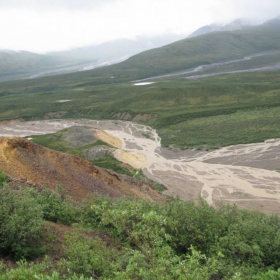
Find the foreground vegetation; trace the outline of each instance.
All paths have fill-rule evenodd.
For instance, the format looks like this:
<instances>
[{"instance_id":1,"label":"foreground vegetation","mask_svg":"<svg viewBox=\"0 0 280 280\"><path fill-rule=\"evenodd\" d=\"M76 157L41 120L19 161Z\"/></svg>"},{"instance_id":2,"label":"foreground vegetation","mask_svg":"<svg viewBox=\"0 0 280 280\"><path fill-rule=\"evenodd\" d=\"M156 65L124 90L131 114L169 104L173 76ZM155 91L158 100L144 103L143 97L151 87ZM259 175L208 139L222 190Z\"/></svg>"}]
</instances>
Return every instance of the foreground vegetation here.
<instances>
[{"instance_id":1,"label":"foreground vegetation","mask_svg":"<svg viewBox=\"0 0 280 280\"><path fill-rule=\"evenodd\" d=\"M74 203L60 186L55 193L43 188L39 190L26 187L12 188L7 185L8 177L1 172L0 203L0 249L2 260L0 264L0 279L145 279L257 279L279 279L280 275L280 221L279 217L239 209L234 206L222 206L216 209L209 206L201 200L199 204L172 199L164 205L140 200L131 200L123 199L113 200L96 196L81 204ZM12 266L8 260L19 261Z\"/></svg>"}]
</instances>

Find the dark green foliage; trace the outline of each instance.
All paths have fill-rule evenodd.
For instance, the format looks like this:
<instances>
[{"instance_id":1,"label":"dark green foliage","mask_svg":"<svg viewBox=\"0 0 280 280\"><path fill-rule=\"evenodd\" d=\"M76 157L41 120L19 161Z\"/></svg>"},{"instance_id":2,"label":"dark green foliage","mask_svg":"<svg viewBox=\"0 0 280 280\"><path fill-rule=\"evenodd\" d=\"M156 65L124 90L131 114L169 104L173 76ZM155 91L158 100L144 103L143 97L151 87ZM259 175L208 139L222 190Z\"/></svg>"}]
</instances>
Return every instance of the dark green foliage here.
<instances>
[{"instance_id":1,"label":"dark green foliage","mask_svg":"<svg viewBox=\"0 0 280 280\"><path fill-rule=\"evenodd\" d=\"M98 209L102 209L104 210L108 208L108 207L111 203L111 199L107 197L102 197L98 195L94 195L91 199L83 201L81 208L82 215L81 216L81 222L85 228L97 229L104 228L102 224L101 226L102 211L93 211L93 208L94 210L96 206Z\"/></svg>"},{"instance_id":2,"label":"dark green foliage","mask_svg":"<svg viewBox=\"0 0 280 280\"><path fill-rule=\"evenodd\" d=\"M103 275L112 275L112 268L111 263L116 260L118 254L116 250L111 249L107 248L105 243L101 239L97 238L93 239L83 233L76 230L75 232L68 236L67 235L66 242L64 247L64 251L67 258L60 262L62 270L65 269L69 275L74 273L81 274L88 277L93 276L97 278Z\"/></svg>"},{"instance_id":3,"label":"dark green foliage","mask_svg":"<svg viewBox=\"0 0 280 280\"><path fill-rule=\"evenodd\" d=\"M0 171L0 186L2 186L6 183L7 183L9 178L8 175L4 174L6 173L1 170Z\"/></svg>"},{"instance_id":4,"label":"dark green foliage","mask_svg":"<svg viewBox=\"0 0 280 280\"><path fill-rule=\"evenodd\" d=\"M32 258L41 252L40 244L40 240L43 224L43 215L42 208L36 200L23 189L15 190L11 189L8 185L0 186L0 250L1 254L10 255L17 259L24 258Z\"/></svg>"},{"instance_id":5,"label":"dark green foliage","mask_svg":"<svg viewBox=\"0 0 280 280\"><path fill-rule=\"evenodd\" d=\"M187 253L191 245L203 252L209 254L211 251L211 246L215 246L216 243L219 237L223 235L225 231L225 227L223 219L220 218L219 212L212 207L208 205L205 201L201 200L199 206L192 202L187 203L179 200L173 200L164 207L165 215L168 219L167 228L168 233L173 236L172 241L174 246L179 253Z\"/></svg>"},{"instance_id":6,"label":"dark green foliage","mask_svg":"<svg viewBox=\"0 0 280 280\"><path fill-rule=\"evenodd\" d=\"M167 256L174 269L177 265L171 261L176 256L180 256L180 262L184 262L185 253L193 255L192 246L210 258L204 272L206 279L212 275L210 279L251 279L252 275L258 274L260 269L268 267L279 268L280 252L279 254L280 221L278 217L239 209L233 206L223 206L218 209L213 208L202 201L197 205L191 202L187 203L179 200L173 200L163 205L141 201L128 201L122 200L116 202L112 205L107 203L92 206L92 210L95 214L100 216L101 224L110 226L111 232L118 235L121 240L126 241L134 250L130 258L136 258L146 270L145 277L151 277L155 271L171 275L167 264L165 264L165 270L161 272L161 256ZM139 276L140 268L133 267L134 272ZM232 278L236 273L241 278ZM133 273L130 277L139 279ZM125 266L130 267L127 262ZM112 230L112 226L116 231Z\"/></svg>"},{"instance_id":7,"label":"dark green foliage","mask_svg":"<svg viewBox=\"0 0 280 280\"><path fill-rule=\"evenodd\" d=\"M168 242L173 238L166 232L167 218L161 214L161 208L159 205L139 200L134 201L120 200L111 205L92 205L92 211L101 215L101 224L107 226L111 226L115 229L114 233L121 239L126 246L118 260L116 260L114 265L115 269L116 279L161 279L164 274L164 279L183 279L187 274L190 279L207 279L215 268L211 259L208 259L193 248L190 255L178 256Z\"/></svg>"},{"instance_id":8,"label":"dark green foliage","mask_svg":"<svg viewBox=\"0 0 280 280\"><path fill-rule=\"evenodd\" d=\"M80 210L73 221L73 216L66 218L67 223L75 222L89 230L75 230L67 235L64 247L64 257L55 266L46 263L29 265L25 262L20 263L18 269L6 270L0 266L0 279L90 279L90 277L104 279L163 279L181 279L218 280L222 279L243 280L278 279L279 275L280 218L276 216L269 216L257 212L242 210L234 206L222 206L216 209L208 205L202 200L197 204L174 199L164 204L160 204L139 200L112 200L97 196L78 207ZM45 218L59 222L64 222L53 213L61 210L57 204L64 203L65 195L61 189L57 195L45 190L39 192L29 189L24 192L24 199L19 199L18 194L22 194L23 190L15 191L6 186L1 189L2 205L15 207L15 200L18 206L25 201L34 209L34 204L44 209ZM29 218L18 225L17 232L27 231L25 224L29 221L29 228L35 227L30 222L36 220L37 211L30 216L26 211ZM30 253L34 241L32 238L32 244L24 243L28 248L22 251ZM14 226L12 222L8 224L10 232L14 231ZM72 213L68 210L66 206L64 212ZM19 274L22 278L12 278ZM40 201L41 207L35 200ZM5 210L1 208L2 214Z\"/></svg>"},{"instance_id":9,"label":"dark green foliage","mask_svg":"<svg viewBox=\"0 0 280 280\"><path fill-rule=\"evenodd\" d=\"M57 192L53 192L47 189L44 189L40 192L35 191L34 194L38 203L42 206L43 214L44 219L52 222L59 223L66 225L70 225L79 221L80 215L80 210L71 198L66 194L64 189L57 185Z\"/></svg>"},{"instance_id":10,"label":"dark green foliage","mask_svg":"<svg viewBox=\"0 0 280 280\"><path fill-rule=\"evenodd\" d=\"M82 275L78 275L74 274L70 275L66 275L57 271L46 258L43 262L39 263L28 263L23 260L17 263L18 267L13 269L6 269L2 268L0 262L0 280L94 280L90 277L85 277Z\"/></svg>"},{"instance_id":11,"label":"dark green foliage","mask_svg":"<svg viewBox=\"0 0 280 280\"><path fill-rule=\"evenodd\" d=\"M222 208L220 212L227 225L225 236L220 236L217 246L224 255L236 264L248 264L258 265L264 267L271 266L275 268L280 268L280 254L279 250L280 242L280 221L278 216L267 216L261 213L247 211L238 209ZM234 221L232 220L231 215L234 215Z\"/></svg>"}]
</instances>

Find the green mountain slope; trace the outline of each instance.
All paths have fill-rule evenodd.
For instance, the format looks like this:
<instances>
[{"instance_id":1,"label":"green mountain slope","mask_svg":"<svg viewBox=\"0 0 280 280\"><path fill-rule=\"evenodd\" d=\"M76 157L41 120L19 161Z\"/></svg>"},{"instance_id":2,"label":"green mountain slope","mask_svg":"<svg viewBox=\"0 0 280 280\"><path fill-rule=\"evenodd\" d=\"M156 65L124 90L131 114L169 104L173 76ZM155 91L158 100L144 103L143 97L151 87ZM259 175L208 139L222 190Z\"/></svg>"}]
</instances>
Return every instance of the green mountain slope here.
<instances>
[{"instance_id":1,"label":"green mountain slope","mask_svg":"<svg viewBox=\"0 0 280 280\"><path fill-rule=\"evenodd\" d=\"M64 51L52 52L45 54L40 54L24 51L0 50L0 81L10 80L23 78L25 79L31 76L35 77L43 75L52 75L60 73L77 72L85 68L89 67L89 69L95 68L99 64L101 67L103 62L110 64L117 63L118 60L123 60L128 57L149 49L162 46L178 40L183 36L166 34L158 37L140 37L133 40L123 39L107 42L97 46L88 46Z\"/></svg>"},{"instance_id":2,"label":"green mountain slope","mask_svg":"<svg viewBox=\"0 0 280 280\"><path fill-rule=\"evenodd\" d=\"M77 61L73 59L58 57L54 57L50 55L45 55L33 53L32 52L20 51L0 50L0 80L15 78L25 78L35 73L46 70L63 66L71 65L77 63Z\"/></svg>"},{"instance_id":3,"label":"green mountain slope","mask_svg":"<svg viewBox=\"0 0 280 280\"><path fill-rule=\"evenodd\" d=\"M229 32L215 32L201 36L185 39L163 47L147 51L132 57L123 63L103 69L99 69L92 72L95 75L112 75L120 79L141 79L192 68L202 65L239 58L251 54L280 49L280 20L275 20L264 24L253 29Z\"/></svg>"}]
</instances>

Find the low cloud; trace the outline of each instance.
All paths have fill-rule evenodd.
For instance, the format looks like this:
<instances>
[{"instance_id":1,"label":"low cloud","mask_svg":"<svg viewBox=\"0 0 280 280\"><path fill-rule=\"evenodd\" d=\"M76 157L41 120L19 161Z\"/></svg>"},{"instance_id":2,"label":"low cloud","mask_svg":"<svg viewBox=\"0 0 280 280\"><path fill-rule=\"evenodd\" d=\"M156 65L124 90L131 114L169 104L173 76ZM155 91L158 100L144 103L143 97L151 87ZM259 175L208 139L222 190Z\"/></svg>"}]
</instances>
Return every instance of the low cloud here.
<instances>
[{"instance_id":1,"label":"low cloud","mask_svg":"<svg viewBox=\"0 0 280 280\"><path fill-rule=\"evenodd\" d=\"M276 17L280 15L280 1L278 0L242 0L237 0L233 1L235 5L235 13L239 15L239 17L252 19L253 21L260 22Z\"/></svg>"},{"instance_id":2,"label":"low cloud","mask_svg":"<svg viewBox=\"0 0 280 280\"><path fill-rule=\"evenodd\" d=\"M0 7L13 8L36 9L53 9L60 8L58 9L77 10L85 10L93 8L100 5L116 2L118 0L0 0Z\"/></svg>"},{"instance_id":3,"label":"low cloud","mask_svg":"<svg viewBox=\"0 0 280 280\"><path fill-rule=\"evenodd\" d=\"M120 38L133 38L137 36L154 36L169 33L182 34L187 35L204 25L219 22L227 23L238 18L249 19L257 24L280 15L280 0L198 0L194 1L180 0L64 0L0 0L0 31L1 37L0 48L27 50L37 52L43 52L55 50L59 50L92 44L96 44Z\"/></svg>"}]
</instances>

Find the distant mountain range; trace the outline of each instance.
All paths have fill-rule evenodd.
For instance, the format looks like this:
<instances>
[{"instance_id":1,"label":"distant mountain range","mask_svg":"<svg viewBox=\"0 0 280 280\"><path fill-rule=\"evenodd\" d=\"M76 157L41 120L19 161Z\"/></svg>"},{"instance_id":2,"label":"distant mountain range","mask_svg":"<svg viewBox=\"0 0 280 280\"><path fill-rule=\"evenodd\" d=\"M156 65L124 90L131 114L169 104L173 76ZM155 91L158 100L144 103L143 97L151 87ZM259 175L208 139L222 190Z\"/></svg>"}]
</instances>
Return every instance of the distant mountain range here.
<instances>
[{"instance_id":1,"label":"distant mountain range","mask_svg":"<svg viewBox=\"0 0 280 280\"><path fill-rule=\"evenodd\" d=\"M165 35L150 37L152 36L141 36L134 39L122 39L106 42L102 44L98 45L92 45L69 50L57 52L49 53L48 55L56 56L61 57L70 57L81 61L106 60L110 60L119 58L124 57L129 57L138 53L151 49L157 48L174 42L185 38L185 35L165 34Z\"/></svg>"},{"instance_id":2,"label":"distant mountain range","mask_svg":"<svg viewBox=\"0 0 280 280\"><path fill-rule=\"evenodd\" d=\"M254 28L259 28L257 27L263 28L265 27L278 28L280 23L280 16L276 17L276 18L269 20L264 23L260 25L254 24L250 21L246 19L237 19L227 24L212 23L212 24L204 26L201 27L189 35L188 38L190 38L198 36L207 34L211 32L233 31L242 30L246 30Z\"/></svg>"},{"instance_id":3,"label":"distant mountain range","mask_svg":"<svg viewBox=\"0 0 280 280\"><path fill-rule=\"evenodd\" d=\"M125 59L129 59L118 65L118 69L130 69L130 77L134 72L135 78L144 78L152 75L156 75L172 71L176 71L214 62L221 60L228 59L257 52L279 49L280 17L278 17L261 24L263 25L254 26L247 21L239 19L225 25L212 24L208 26L204 26L195 31L187 38L182 39L182 36L168 34L156 37L138 37L134 40L122 39L101 44L97 46L87 46L66 51L43 54L39 54L23 51L18 52L6 50L0 50L0 81L33 77L92 69L96 67L113 64Z\"/></svg>"},{"instance_id":4,"label":"distant mountain range","mask_svg":"<svg viewBox=\"0 0 280 280\"><path fill-rule=\"evenodd\" d=\"M207 65L218 62L227 61L258 53L280 50L280 18L276 18L257 26L242 30L231 31L211 32L204 35L187 38L168 45L163 47L146 51L134 56L119 64L97 70L93 70L92 74L108 76L112 76L121 80L136 80L148 78L169 73L179 72L187 69L191 69L203 65Z\"/></svg>"},{"instance_id":5,"label":"distant mountain range","mask_svg":"<svg viewBox=\"0 0 280 280\"><path fill-rule=\"evenodd\" d=\"M40 54L24 51L0 50L0 81L15 79L34 77L52 74L57 74L69 72L74 72L82 70L88 70L97 67L113 64L128 58L133 55L150 49L157 48L182 39L182 35L165 34L167 35L151 37L138 37L133 40L125 39L121 39L104 43L100 45L95 45L78 48L65 51L46 53L48 54Z\"/></svg>"},{"instance_id":6,"label":"distant mountain range","mask_svg":"<svg viewBox=\"0 0 280 280\"><path fill-rule=\"evenodd\" d=\"M0 81L13 79L16 78L26 78L34 73L46 70L47 69L52 69L57 68L68 65L72 65L80 62L79 61L71 58L61 57L56 57L49 55L38 54L30 52L23 51L0 50Z\"/></svg>"},{"instance_id":7,"label":"distant mountain range","mask_svg":"<svg viewBox=\"0 0 280 280\"><path fill-rule=\"evenodd\" d=\"M230 24L223 25L216 23L215 23L201 27L189 35L189 38L197 36L204 35L211 32L223 31L227 31L246 30L251 28L255 26L247 20L243 19L238 19L234 21L229 23Z\"/></svg>"}]
</instances>

